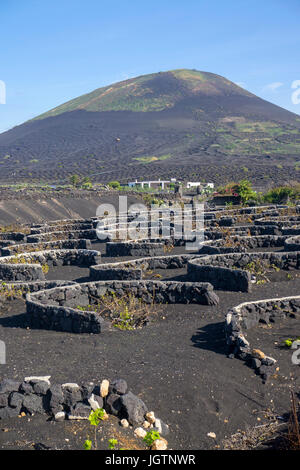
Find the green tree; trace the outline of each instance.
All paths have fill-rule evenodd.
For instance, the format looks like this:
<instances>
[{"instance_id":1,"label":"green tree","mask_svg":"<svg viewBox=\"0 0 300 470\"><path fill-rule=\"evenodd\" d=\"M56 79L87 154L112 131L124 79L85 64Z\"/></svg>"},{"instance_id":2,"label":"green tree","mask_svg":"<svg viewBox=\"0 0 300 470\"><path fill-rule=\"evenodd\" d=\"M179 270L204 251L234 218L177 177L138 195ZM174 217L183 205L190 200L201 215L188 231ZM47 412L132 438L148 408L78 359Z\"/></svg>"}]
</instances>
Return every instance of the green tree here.
<instances>
[{"instance_id":1,"label":"green tree","mask_svg":"<svg viewBox=\"0 0 300 470\"><path fill-rule=\"evenodd\" d=\"M299 187L297 188L298 187L293 188L288 186L283 186L281 187L277 187L273 188L267 192L264 196L264 201L268 203L274 203L278 204L279 203L286 202L289 198L292 199L296 199L300 197L300 192Z\"/></svg>"},{"instance_id":2,"label":"green tree","mask_svg":"<svg viewBox=\"0 0 300 470\"><path fill-rule=\"evenodd\" d=\"M112 188L113 189L119 189L117 190L121 189L121 186L119 181L112 181L108 183L108 186Z\"/></svg>"},{"instance_id":3,"label":"green tree","mask_svg":"<svg viewBox=\"0 0 300 470\"><path fill-rule=\"evenodd\" d=\"M78 186L80 182L80 178L79 175L75 174L74 174L70 177L70 181L73 186L76 187Z\"/></svg>"},{"instance_id":4,"label":"green tree","mask_svg":"<svg viewBox=\"0 0 300 470\"><path fill-rule=\"evenodd\" d=\"M82 183L82 188L85 189L91 189L92 187L93 186L91 181L89 177L87 176L83 178Z\"/></svg>"},{"instance_id":5,"label":"green tree","mask_svg":"<svg viewBox=\"0 0 300 470\"><path fill-rule=\"evenodd\" d=\"M252 184L248 179L244 179L240 181L240 182L233 186L232 191L239 195L243 204L247 203L250 199L255 200L257 199L257 195L255 191L254 192L252 188Z\"/></svg>"}]
</instances>

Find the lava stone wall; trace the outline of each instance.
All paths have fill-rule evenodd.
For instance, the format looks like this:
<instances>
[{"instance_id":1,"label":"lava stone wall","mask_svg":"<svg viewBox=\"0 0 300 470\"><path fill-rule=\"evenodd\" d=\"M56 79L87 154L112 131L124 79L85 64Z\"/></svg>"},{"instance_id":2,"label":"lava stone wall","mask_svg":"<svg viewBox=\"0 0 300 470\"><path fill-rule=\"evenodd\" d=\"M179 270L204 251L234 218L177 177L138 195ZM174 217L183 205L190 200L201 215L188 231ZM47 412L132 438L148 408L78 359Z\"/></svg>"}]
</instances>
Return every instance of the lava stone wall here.
<instances>
[{"instance_id":1,"label":"lava stone wall","mask_svg":"<svg viewBox=\"0 0 300 470\"><path fill-rule=\"evenodd\" d=\"M17 254L24 253L28 253L34 251L41 251L57 249L57 250L66 249L85 249L92 250L92 245L90 240L80 239L78 240L59 240L50 242L32 243L13 245L8 248L2 248L1 252L1 256L11 256Z\"/></svg>"},{"instance_id":2,"label":"lava stone wall","mask_svg":"<svg viewBox=\"0 0 300 470\"><path fill-rule=\"evenodd\" d=\"M4 233L0 233L0 240L3 241L9 241L7 240L15 241L19 241L26 242L27 235L23 233L15 232L2 232Z\"/></svg>"},{"instance_id":3,"label":"lava stone wall","mask_svg":"<svg viewBox=\"0 0 300 470\"><path fill-rule=\"evenodd\" d=\"M246 237L233 235L229 239L225 238L213 241L207 241L203 243L203 245L199 251L199 254L218 254L240 252L244 252L250 249L258 248L263 247L279 247L284 246L285 241L287 237L281 236L276 236L270 235L260 236Z\"/></svg>"},{"instance_id":4,"label":"lava stone wall","mask_svg":"<svg viewBox=\"0 0 300 470\"><path fill-rule=\"evenodd\" d=\"M46 264L54 266L69 265L88 266L99 263L101 259L101 253L97 251L93 250L79 250L75 249L71 250L63 249L65 250L47 250L36 252L26 253L13 256L9 256L0 258L1 264L9 264L13 259L14 263L19 257L21 261L22 260L28 260L29 263L37 263Z\"/></svg>"},{"instance_id":5,"label":"lava stone wall","mask_svg":"<svg viewBox=\"0 0 300 470\"><path fill-rule=\"evenodd\" d=\"M32 327L79 333L98 333L111 327L110 323L102 318L98 313L76 309L77 306L85 306L95 304L101 296L115 294L121 297L130 293L146 303L197 303L207 305L214 305L218 303L218 297L213 291L212 285L208 283L197 283L168 281L164 282L158 281L102 281L94 283L91 282L41 291L27 295L26 302L27 313Z\"/></svg>"},{"instance_id":6,"label":"lava stone wall","mask_svg":"<svg viewBox=\"0 0 300 470\"><path fill-rule=\"evenodd\" d=\"M20 412L29 416L37 414L46 414L55 421L88 419L91 412L101 408L109 414L115 415L120 419L125 419L133 426L141 425L145 421L148 408L144 402L130 391L125 380L119 378L109 381L105 379L97 384L93 382L85 382L79 385L76 383L52 384L49 376L39 377L38 376L25 377L22 382L10 379L5 379L0 382L0 420L20 416ZM155 418L153 430L158 431L163 437L169 433L169 427L160 418Z\"/></svg>"},{"instance_id":7,"label":"lava stone wall","mask_svg":"<svg viewBox=\"0 0 300 470\"><path fill-rule=\"evenodd\" d=\"M149 258L141 258L136 260L113 263L107 263L96 266L92 266L90 269L90 278L94 281L99 280L128 279L126 280L137 279L142 279L143 275L143 271L158 269L177 269L184 268L189 260L198 257L194 254L185 255L174 255Z\"/></svg>"},{"instance_id":8,"label":"lava stone wall","mask_svg":"<svg viewBox=\"0 0 300 470\"><path fill-rule=\"evenodd\" d=\"M296 237L287 238L284 243L284 249L287 251L300 251L300 236L294 236Z\"/></svg>"},{"instance_id":9,"label":"lava stone wall","mask_svg":"<svg viewBox=\"0 0 300 470\"><path fill-rule=\"evenodd\" d=\"M111 242L106 244L106 255L110 257L127 256L158 256L164 254L164 243L139 242L119 242L115 243Z\"/></svg>"},{"instance_id":10,"label":"lava stone wall","mask_svg":"<svg viewBox=\"0 0 300 470\"><path fill-rule=\"evenodd\" d=\"M45 277L43 271L42 265L60 266L65 265L89 266L98 264L101 259L101 253L97 251L91 250L48 250L39 252L26 253L9 257L4 257L0 258L0 279L3 281L13 282L14 281L44 281ZM20 259L20 264L16 262Z\"/></svg>"},{"instance_id":11,"label":"lava stone wall","mask_svg":"<svg viewBox=\"0 0 300 470\"><path fill-rule=\"evenodd\" d=\"M65 223L54 225L49 225L45 224L45 225L34 228L32 226L31 231L31 235L47 233L50 232L50 233L54 231L54 229L58 231L84 231L93 229L92 223L91 222L89 223Z\"/></svg>"},{"instance_id":12,"label":"lava stone wall","mask_svg":"<svg viewBox=\"0 0 300 470\"><path fill-rule=\"evenodd\" d=\"M58 280L56 281L42 281L24 282L2 283L0 290L0 301L4 302L7 298L26 297L26 294L32 292L37 292L41 290L50 289L57 287L65 286L69 285L73 285L76 283L73 281L68 281Z\"/></svg>"},{"instance_id":13,"label":"lava stone wall","mask_svg":"<svg viewBox=\"0 0 300 470\"><path fill-rule=\"evenodd\" d=\"M75 231L57 231L40 234L32 235L27 235L27 243L36 243L53 241L57 240L74 239L81 239L96 240L97 238L96 230L92 229L91 230Z\"/></svg>"},{"instance_id":14,"label":"lava stone wall","mask_svg":"<svg viewBox=\"0 0 300 470\"><path fill-rule=\"evenodd\" d=\"M226 338L229 350L229 355L235 356L246 361L249 365L255 369L258 374L262 376L265 381L275 372L275 365L277 361L274 358L267 356L262 352L251 348L249 343L245 337L244 331L251 328L257 327L259 323L268 324L284 320L282 319L299 317L300 313L300 296L270 299L253 302L249 302L243 303L232 309L227 313L225 324L225 328Z\"/></svg>"},{"instance_id":15,"label":"lava stone wall","mask_svg":"<svg viewBox=\"0 0 300 470\"><path fill-rule=\"evenodd\" d=\"M0 280L9 282L16 281L37 281L39 280L44 282L45 278L43 271L42 266L38 264L0 264ZM0 257L0 263L2 263L2 259Z\"/></svg>"},{"instance_id":16,"label":"lava stone wall","mask_svg":"<svg viewBox=\"0 0 300 470\"><path fill-rule=\"evenodd\" d=\"M281 269L289 270L290 269L299 269L300 265L300 252L264 252L260 253L233 253L221 255L209 255L188 261L188 271L189 279L194 282L210 282L216 289L220 289L247 292L251 291L251 276L249 272L245 270L247 264L256 260L264 261Z\"/></svg>"}]
</instances>

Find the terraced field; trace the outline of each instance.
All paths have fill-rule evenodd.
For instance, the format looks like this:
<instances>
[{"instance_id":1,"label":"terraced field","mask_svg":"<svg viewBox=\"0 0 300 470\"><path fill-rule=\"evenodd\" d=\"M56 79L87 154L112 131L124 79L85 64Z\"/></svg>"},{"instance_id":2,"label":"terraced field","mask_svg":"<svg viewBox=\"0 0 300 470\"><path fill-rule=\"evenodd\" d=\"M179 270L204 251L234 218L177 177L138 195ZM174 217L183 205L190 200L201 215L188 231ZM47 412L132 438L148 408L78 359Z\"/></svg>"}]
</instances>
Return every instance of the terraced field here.
<instances>
[{"instance_id":1,"label":"terraced field","mask_svg":"<svg viewBox=\"0 0 300 470\"><path fill-rule=\"evenodd\" d=\"M19 226L19 232L0 233L1 252L0 265L1 290L0 337L6 344L7 362L1 366L0 385L0 448L48 448L81 449L89 429L86 418L91 406L91 393L99 399L110 417L99 429L99 448L107 448L107 440L116 436L121 444L134 449L145 448L145 443L133 433L135 429L144 425L146 411L154 411L159 420L154 426L168 442L169 449L221 449L235 442L230 436L241 430L247 432L258 425L270 430L269 438L277 437L285 426L290 404L290 391L299 392L299 365L292 362L292 350L285 346L284 340L300 336L300 296L299 292L300 242L300 207L270 206L228 210L223 209L206 212L202 242L192 231L184 242L179 233L177 216L172 207L170 234L166 233L165 216L157 214L156 225L158 236L154 238L145 213L139 224L147 232L143 240L116 240L113 225L97 218L58 221L45 224ZM61 401L54 402L53 384L64 384ZM132 216L119 214L118 222L121 234ZM100 394L99 386L105 378L111 383L108 395ZM128 407L128 386L134 395L132 408ZM66 419L60 422L55 419L58 407ZM199 241L189 252L185 242ZM131 426L123 428L119 421L127 418ZM256 446L264 447L258 433ZM122 382L114 382L115 378L126 379L127 385ZM42 375L44 379L34 379L29 377ZM124 302L132 307L124 311Z\"/></svg>"}]
</instances>

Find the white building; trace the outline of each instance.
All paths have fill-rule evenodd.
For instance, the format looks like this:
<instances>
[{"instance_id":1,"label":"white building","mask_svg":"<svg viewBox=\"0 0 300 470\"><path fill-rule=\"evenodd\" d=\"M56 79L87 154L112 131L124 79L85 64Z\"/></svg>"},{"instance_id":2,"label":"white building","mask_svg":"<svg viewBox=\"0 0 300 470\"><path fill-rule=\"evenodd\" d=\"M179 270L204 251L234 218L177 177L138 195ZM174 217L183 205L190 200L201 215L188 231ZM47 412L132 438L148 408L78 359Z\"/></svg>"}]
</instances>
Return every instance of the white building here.
<instances>
[{"instance_id":1,"label":"white building","mask_svg":"<svg viewBox=\"0 0 300 470\"><path fill-rule=\"evenodd\" d=\"M200 186L203 189L201 190L214 189L214 183L210 183L192 182L187 182L187 186L185 186L189 189L192 188L196 188Z\"/></svg>"},{"instance_id":2,"label":"white building","mask_svg":"<svg viewBox=\"0 0 300 470\"><path fill-rule=\"evenodd\" d=\"M144 187L151 188L158 188L165 189L165 186L167 186L172 183L176 183L176 178L172 178L169 180L161 180L160 178L157 180L140 181L136 180L133 182L128 182L128 186L131 187L139 186L142 188L146 188Z\"/></svg>"}]
</instances>

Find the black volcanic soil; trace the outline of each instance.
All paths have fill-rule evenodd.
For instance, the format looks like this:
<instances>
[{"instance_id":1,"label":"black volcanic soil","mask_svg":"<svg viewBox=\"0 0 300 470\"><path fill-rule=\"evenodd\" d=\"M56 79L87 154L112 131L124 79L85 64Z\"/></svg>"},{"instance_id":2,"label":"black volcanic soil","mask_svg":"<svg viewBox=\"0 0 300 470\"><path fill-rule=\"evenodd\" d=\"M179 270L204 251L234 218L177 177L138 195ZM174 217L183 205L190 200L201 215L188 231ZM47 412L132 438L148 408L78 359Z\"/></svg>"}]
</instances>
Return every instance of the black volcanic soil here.
<instances>
[{"instance_id":1,"label":"black volcanic soil","mask_svg":"<svg viewBox=\"0 0 300 470\"><path fill-rule=\"evenodd\" d=\"M56 191L26 190L17 192L6 190L0 190L0 225L8 225L18 223L43 223L54 220L87 218L96 217L96 212L99 205L107 203L112 204L118 211L119 203L119 194L116 192L104 191L62 190ZM143 202L142 197L137 194L126 193L128 206L137 202Z\"/></svg>"},{"instance_id":2,"label":"black volcanic soil","mask_svg":"<svg viewBox=\"0 0 300 470\"><path fill-rule=\"evenodd\" d=\"M94 444L94 431L91 426L86 420L69 422L58 422L50 421L45 415L37 415L31 418L24 417L3 422L0 431L0 449L4 450L70 450L75 449L82 450L85 440L91 440ZM125 429L120 426L117 418L111 416L109 421L103 421L97 429L97 450L108 450L109 439L118 439L116 450L121 448L135 450L144 450L146 447L142 440L135 437L131 428Z\"/></svg>"}]
</instances>

